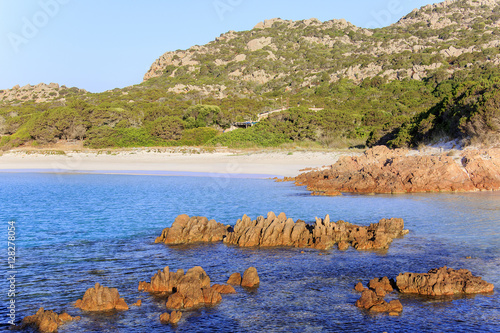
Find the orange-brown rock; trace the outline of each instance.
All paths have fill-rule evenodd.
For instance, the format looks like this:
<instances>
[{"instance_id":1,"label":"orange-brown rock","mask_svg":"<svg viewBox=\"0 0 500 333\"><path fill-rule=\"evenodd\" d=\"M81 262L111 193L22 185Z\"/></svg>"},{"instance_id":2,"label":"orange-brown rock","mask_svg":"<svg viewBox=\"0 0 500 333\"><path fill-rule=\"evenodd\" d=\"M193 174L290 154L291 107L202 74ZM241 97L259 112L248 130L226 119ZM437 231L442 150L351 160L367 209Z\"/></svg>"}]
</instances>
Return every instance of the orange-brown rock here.
<instances>
[{"instance_id":1,"label":"orange-brown rock","mask_svg":"<svg viewBox=\"0 0 500 333\"><path fill-rule=\"evenodd\" d=\"M379 278L375 278L369 281L368 288L373 289L371 290L377 291L377 289L379 289L385 292L389 293L393 291L392 283L391 282L388 277L384 277L380 279Z\"/></svg>"},{"instance_id":2,"label":"orange-brown rock","mask_svg":"<svg viewBox=\"0 0 500 333\"><path fill-rule=\"evenodd\" d=\"M437 296L444 295L464 294L487 293L493 291L494 285L485 281L480 277L471 275L473 274L467 269L454 270L445 266L440 268L432 269L427 273L402 273L397 276L396 281L397 288L401 293Z\"/></svg>"},{"instance_id":3,"label":"orange-brown rock","mask_svg":"<svg viewBox=\"0 0 500 333\"><path fill-rule=\"evenodd\" d=\"M22 327L31 326L37 328L39 332L46 333L50 333L57 332L59 326L65 322L76 320L80 320L80 316L73 317L66 313L58 314L54 312L49 310L45 311L43 307L37 311L35 315L25 317L22 321Z\"/></svg>"},{"instance_id":4,"label":"orange-brown rock","mask_svg":"<svg viewBox=\"0 0 500 333\"><path fill-rule=\"evenodd\" d=\"M368 226L357 226L343 221L331 222L328 214L324 219L316 218L316 222L312 226L299 219L295 222L282 213L277 216L271 211L266 218L261 216L252 221L248 216L244 215L242 219L238 220L233 231L228 234L223 243L245 247L251 247L258 246L265 247L288 246L305 248L328 249L339 243L341 248L351 245L358 250L387 249L394 238L402 236L408 232L404 228L404 220L395 218L391 219L383 219Z\"/></svg>"},{"instance_id":5,"label":"orange-brown rock","mask_svg":"<svg viewBox=\"0 0 500 333\"><path fill-rule=\"evenodd\" d=\"M205 305L210 305L215 304L221 300L220 293L210 287L211 282L209 277L201 267L197 266L190 269L184 274L184 270L178 270L176 273L170 272L168 265L163 271L158 271L152 278L150 283L140 281L138 291L144 291L169 295L166 304L167 308L174 309L188 309Z\"/></svg>"},{"instance_id":6,"label":"orange-brown rock","mask_svg":"<svg viewBox=\"0 0 500 333\"><path fill-rule=\"evenodd\" d=\"M177 270L177 272L171 272L168 266L162 271L158 270L158 271L151 279L151 283L145 282L139 282L138 290L143 291L155 293L172 293L174 289L178 284L180 280L184 277L184 271L181 269Z\"/></svg>"},{"instance_id":7,"label":"orange-brown rock","mask_svg":"<svg viewBox=\"0 0 500 333\"><path fill-rule=\"evenodd\" d=\"M241 280L242 278L240 273L232 273L227 282L227 284L232 285L239 285L241 284Z\"/></svg>"},{"instance_id":8,"label":"orange-brown rock","mask_svg":"<svg viewBox=\"0 0 500 333\"><path fill-rule=\"evenodd\" d=\"M163 324L170 324L174 325L178 323L182 317L182 313L179 311L172 311L172 313L164 313L160 315L160 322Z\"/></svg>"},{"instance_id":9,"label":"orange-brown rock","mask_svg":"<svg viewBox=\"0 0 500 333\"><path fill-rule=\"evenodd\" d=\"M359 292L363 292L365 289L366 291L366 289L361 282L358 282L355 287L354 290L358 291Z\"/></svg>"},{"instance_id":10,"label":"orange-brown rock","mask_svg":"<svg viewBox=\"0 0 500 333\"><path fill-rule=\"evenodd\" d=\"M256 220L252 220L246 215L237 221L235 226L226 230L223 239L225 244L236 245L242 247L277 247L281 246L288 247L311 248L325 250L333 247L337 243L339 249L344 250L351 246L358 250L387 249L394 238L404 236L408 231L404 229L404 220L395 218L381 220L377 223L373 223L369 226L357 226L343 221L331 222L328 215L323 219L317 218L314 224L308 224L301 220L294 221L283 213L276 216L273 212L269 212L266 218L259 216ZM171 281L176 279L171 272L163 272L159 271L150 284L139 285L139 290L172 292L172 287ZM175 221L176 228L176 243L184 243L197 242L207 239L215 239L208 237L204 237L200 234L194 238L190 237L187 230L181 229L180 225L188 219L187 215L180 215L176 221L185 221L179 224ZM170 232L167 227L158 239L167 239ZM190 223L188 229L204 230L210 233L209 229L196 228ZM184 236L188 238L178 238Z\"/></svg>"},{"instance_id":11,"label":"orange-brown rock","mask_svg":"<svg viewBox=\"0 0 500 333\"><path fill-rule=\"evenodd\" d=\"M361 298L357 300L355 304L357 307L365 309L374 312L384 312L397 313L402 312L403 308L399 300L393 300L388 303L382 298L384 297L377 296L376 292L370 289L367 289L362 292Z\"/></svg>"},{"instance_id":12,"label":"orange-brown rock","mask_svg":"<svg viewBox=\"0 0 500 333\"><path fill-rule=\"evenodd\" d=\"M295 178L295 185L304 186L315 194L336 195L342 192L371 193L444 192L459 191L500 190L500 149L491 149L486 151L470 150L463 151L456 156L445 152L435 155L417 153L404 149L391 150L384 146L378 146L368 150L361 156L343 156L333 165L325 170L313 171L301 174Z\"/></svg>"},{"instance_id":13,"label":"orange-brown rock","mask_svg":"<svg viewBox=\"0 0 500 333\"><path fill-rule=\"evenodd\" d=\"M228 284L225 285L215 284L213 286L212 284L212 288L218 292L220 294L234 294L236 293L235 288Z\"/></svg>"},{"instance_id":14,"label":"orange-brown rock","mask_svg":"<svg viewBox=\"0 0 500 333\"><path fill-rule=\"evenodd\" d=\"M98 283L96 283L94 288L89 288L85 293L82 299L77 300L74 306L82 310L95 312L117 310L127 310L129 309L126 303L123 298L120 298L119 291L115 288L110 288L102 286Z\"/></svg>"},{"instance_id":15,"label":"orange-brown rock","mask_svg":"<svg viewBox=\"0 0 500 333\"><path fill-rule=\"evenodd\" d=\"M132 306L134 306L138 307L142 306L142 300L139 299L136 303L132 304Z\"/></svg>"},{"instance_id":16,"label":"orange-brown rock","mask_svg":"<svg viewBox=\"0 0 500 333\"><path fill-rule=\"evenodd\" d=\"M260 279L258 275L257 270L255 267L249 267L244 273L242 278L241 285L242 287L253 288L257 287L260 283Z\"/></svg>"},{"instance_id":17,"label":"orange-brown rock","mask_svg":"<svg viewBox=\"0 0 500 333\"><path fill-rule=\"evenodd\" d=\"M217 242L222 241L226 234L228 229L228 227L216 222L215 220L209 220L205 217L190 217L184 214L177 217L170 228L165 228L162 232L161 236L156 239L154 243L162 243L174 245L175 244L188 244L200 242Z\"/></svg>"}]
</instances>

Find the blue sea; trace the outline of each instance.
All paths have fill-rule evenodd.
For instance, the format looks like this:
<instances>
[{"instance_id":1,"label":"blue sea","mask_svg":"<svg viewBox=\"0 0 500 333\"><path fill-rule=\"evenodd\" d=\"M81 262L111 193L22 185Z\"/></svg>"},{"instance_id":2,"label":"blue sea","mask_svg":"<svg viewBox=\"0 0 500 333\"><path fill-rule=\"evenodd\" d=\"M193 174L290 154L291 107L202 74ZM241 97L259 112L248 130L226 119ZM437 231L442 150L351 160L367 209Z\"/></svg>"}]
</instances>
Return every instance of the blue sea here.
<instances>
[{"instance_id":1,"label":"blue sea","mask_svg":"<svg viewBox=\"0 0 500 333\"><path fill-rule=\"evenodd\" d=\"M59 332L432 332L500 332L500 193L377 195L347 195L336 197L313 197L303 188L266 179L201 175L188 176L22 173L0 173L0 264L4 277L0 286L0 330L9 331L9 301L15 300L15 323L41 308L82 316L82 320L61 326ZM270 211L284 212L290 217L312 222L316 216L366 225L384 218L402 217L410 234L394 241L388 251L357 251L351 248L344 252L334 249L327 251L288 248L246 249L219 244L172 247L154 243L155 238L180 214L204 216L232 226L245 213L253 219ZM361 296L352 289L357 282L367 283L371 278L386 276L393 278L404 272L424 272L445 265L454 269L465 268L496 286L494 294L437 298L390 294L385 300L399 298L404 307L402 315L373 314L356 308L353 303ZM160 268L187 269L198 265L203 267L214 283L225 283L230 274L255 266L260 276L260 287L252 292L237 288L237 295L223 295L223 301L216 306L184 313L180 323L174 327L160 324L159 315L166 311L165 300L138 291L138 281L148 281ZM84 314L72 304L97 282L117 289L129 305L141 299L143 305L124 312L101 314ZM8 267L9 221L15 221L15 265ZM9 278L15 268L15 297L9 297Z\"/></svg>"}]
</instances>

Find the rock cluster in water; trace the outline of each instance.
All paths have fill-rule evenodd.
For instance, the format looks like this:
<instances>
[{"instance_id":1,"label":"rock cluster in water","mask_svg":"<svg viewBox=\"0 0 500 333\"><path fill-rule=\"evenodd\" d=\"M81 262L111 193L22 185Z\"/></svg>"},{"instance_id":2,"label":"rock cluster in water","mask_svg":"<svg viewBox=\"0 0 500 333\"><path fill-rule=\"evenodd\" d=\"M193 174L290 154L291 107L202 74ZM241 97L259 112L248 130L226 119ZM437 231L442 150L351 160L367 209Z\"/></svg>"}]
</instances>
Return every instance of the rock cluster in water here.
<instances>
[{"instance_id":1,"label":"rock cluster in water","mask_svg":"<svg viewBox=\"0 0 500 333\"><path fill-rule=\"evenodd\" d=\"M307 172L285 180L294 180L296 185L305 186L316 195L339 195L343 192L358 193L397 193L430 192L474 191L483 190L500 190L500 149L478 150L466 150L453 156L454 153L443 153L435 155L416 154L404 149L391 150L384 146L378 146L367 150L362 156L343 156L333 165L323 170Z\"/></svg>"},{"instance_id":2,"label":"rock cluster in water","mask_svg":"<svg viewBox=\"0 0 500 333\"><path fill-rule=\"evenodd\" d=\"M156 243L175 244L185 244L206 241L222 240L226 244L244 247L275 247L279 246L305 248L328 249L337 244L339 249L344 250L351 246L358 250L387 249L394 238L404 236L408 231L404 229L404 221L398 218L382 219L377 223L373 223L368 226L357 226L343 221L331 222L328 215L323 219L317 218L314 224L310 225L301 220L294 221L283 213L277 216L271 211L266 218L259 216L256 220L252 220L246 215L239 219L233 229L213 221L211 228L207 228L206 218L192 217L181 215L177 217L170 228L164 229L161 236L156 239ZM226 229L222 234L222 227Z\"/></svg>"},{"instance_id":3,"label":"rock cluster in water","mask_svg":"<svg viewBox=\"0 0 500 333\"><path fill-rule=\"evenodd\" d=\"M355 286L355 290L362 293L361 298L356 301L355 305L360 308L375 312L388 312L393 315L403 311L403 307L399 300L393 300L388 303L384 300L386 294L392 292L395 287L399 293L406 294L415 294L433 296L456 295L483 293L493 292L494 285L484 281L481 277L473 276L469 270L465 269L454 270L445 266L444 267L432 269L427 273L402 273L398 275L395 281L385 277L379 279L377 278L371 279L366 289L360 282Z\"/></svg>"},{"instance_id":4,"label":"rock cluster in water","mask_svg":"<svg viewBox=\"0 0 500 333\"><path fill-rule=\"evenodd\" d=\"M85 293L82 299L76 300L75 307L85 311L96 312L108 311L115 310L123 311L124 310L128 310L129 308L124 299L120 297L118 290L115 288L110 288L102 286L98 283L96 283L94 288L89 288Z\"/></svg>"},{"instance_id":5,"label":"rock cluster in water","mask_svg":"<svg viewBox=\"0 0 500 333\"><path fill-rule=\"evenodd\" d=\"M432 269L426 273L401 273L396 278L396 284L399 291L406 294L415 294L435 296L462 294L489 293L493 291L494 285L485 281L480 277L471 275L473 274L467 269L454 270L455 269L444 267Z\"/></svg>"},{"instance_id":6,"label":"rock cluster in water","mask_svg":"<svg viewBox=\"0 0 500 333\"><path fill-rule=\"evenodd\" d=\"M138 290L163 295L168 295L166 306L169 309L181 310L180 309L186 310L202 306L208 306L218 304L222 299L221 294L231 294L236 292L232 286L215 284L211 286L210 278L202 268L198 266L190 269L184 274L184 270L178 270L172 273L167 265L162 272L159 270L151 279L151 283L141 281L138 286ZM249 279L255 279L255 275L250 274ZM254 268L256 275L256 269Z\"/></svg>"},{"instance_id":7,"label":"rock cluster in water","mask_svg":"<svg viewBox=\"0 0 500 333\"><path fill-rule=\"evenodd\" d=\"M392 292L393 288L391 282L387 277L380 278L382 279L375 278L370 281L368 285L368 289L364 288L360 282L355 288L356 291L362 292L360 299L356 301L355 305L360 308L375 312L387 312L392 315L396 315L404 310L400 300L392 300L388 302L384 300L385 294Z\"/></svg>"},{"instance_id":8,"label":"rock cluster in water","mask_svg":"<svg viewBox=\"0 0 500 333\"><path fill-rule=\"evenodd\" d=\"M50 310L46 310L42 307L37 311L35 315L25 317L22 321L22 327L31 326L36 328L39 332L46 333L50 333L57 332L59 326L63 323L81 319L79 316L73 317L66 313L58 314Z\"/></svg>"}]
</instances>

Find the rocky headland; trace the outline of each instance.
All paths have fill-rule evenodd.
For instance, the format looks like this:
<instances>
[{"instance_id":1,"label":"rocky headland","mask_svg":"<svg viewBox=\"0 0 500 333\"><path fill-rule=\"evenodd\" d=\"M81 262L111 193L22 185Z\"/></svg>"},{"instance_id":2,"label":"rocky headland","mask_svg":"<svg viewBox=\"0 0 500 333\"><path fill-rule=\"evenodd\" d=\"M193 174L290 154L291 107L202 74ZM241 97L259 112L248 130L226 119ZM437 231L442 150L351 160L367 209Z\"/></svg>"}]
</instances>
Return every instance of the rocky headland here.
<instances>
[{"instance_id":1,"label":"rocky headland","mask_svg":"<svg viewBox=\"0 0 500 333\"><path fill-rule=\"evenodd\" d=\"M359 226L343 221L331 222L328 214L324 219L316 218L315 224L309 224L301 220L294 221L283 213L276 216L273 212L269 212L266 218L260 215L255 221L245 215L237 221L234 227L226 226L213 220L209 221L203 217L190 217L186 215L179 215L175 220L170 228L165 228L155 242L170 245L222 241L228 245L234 245L242 247L284 247L313 248L323 250L329 249L336 245L341 250L345 250L351 246L358 250L372 250L387 249L394 238L401 237L408 233L404 228L404 221L398 218L382 219L377 223L373 223L368 226Z\"/></svg>"},{"instance_id":2,"label":"rocky headland","mask_svg":"<svg viewBox=\"0 0 500 333\"><path fill-rule=\"evenodd\" d=\"M451 151L434 154L427 154L405 149L391 150L384 146L377 146L368 150L362 156L343 156L334 164L323 169L303 173L294 178L288 178L284 180L294 181L297 186L304 186L315 195L339 195L343 192L350 193L406 193L429 192L468 192L500 189L500 149Z\"/></svg>"}]
</instances>

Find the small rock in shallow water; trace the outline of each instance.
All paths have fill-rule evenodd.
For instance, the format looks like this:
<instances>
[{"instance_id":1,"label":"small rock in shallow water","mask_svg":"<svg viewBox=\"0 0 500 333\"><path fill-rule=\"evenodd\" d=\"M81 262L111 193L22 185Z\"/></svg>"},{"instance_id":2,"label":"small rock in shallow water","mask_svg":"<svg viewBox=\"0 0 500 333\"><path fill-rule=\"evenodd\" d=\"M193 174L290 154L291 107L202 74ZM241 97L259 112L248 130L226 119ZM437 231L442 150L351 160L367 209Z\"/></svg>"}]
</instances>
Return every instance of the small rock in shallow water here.
<instances>
[{"instance_id":1,"label":"small rock in shallow water","mask_svg":"<svg viewBox=\"0 0 500 333\"><path fill-rule=\"evenodd\" d=\"M244 272L243 277L241 282L241 286L251 288L256 287L260 284L260 280L257 271L258 270L254 267L250 267Z\"/></svg>"}]
</instances>

